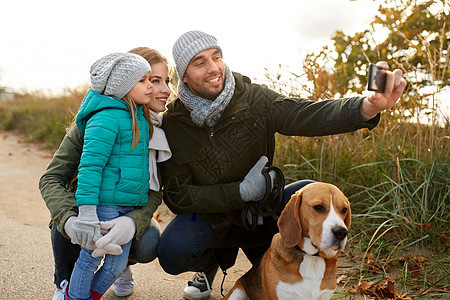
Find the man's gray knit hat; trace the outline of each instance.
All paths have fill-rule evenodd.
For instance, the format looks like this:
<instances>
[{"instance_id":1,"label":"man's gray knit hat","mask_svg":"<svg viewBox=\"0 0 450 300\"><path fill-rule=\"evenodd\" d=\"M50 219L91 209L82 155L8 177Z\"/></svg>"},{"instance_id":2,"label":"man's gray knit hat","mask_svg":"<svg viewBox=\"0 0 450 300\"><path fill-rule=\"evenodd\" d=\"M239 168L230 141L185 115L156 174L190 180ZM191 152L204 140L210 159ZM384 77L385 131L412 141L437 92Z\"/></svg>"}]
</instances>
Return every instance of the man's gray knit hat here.
<instances>
[{"instance_id":1,"label":"man's gray knit hat","mask_svg":"<svg viewBox=\"0 0 450 300\"><path fill-rule=\"evenodd\" d=\"M109 96L114 96L120 99L122 99L145 74L151 70L149 63L141 56L131 53L113 53L99 59L92 65L90 70L92 89L97 92Z\"/></svg>"},{"instance_id":2,"label":"man's gray knit hat","mask_svg":"<svg viewBox=\"0 0 450 300\"><path fill-rule=\"evenodd\" d=\"M199 31L189 31L180 36L173 46L172 52L176 67L179 79L182 80L185 73L187 67L192 58L200 52L207 49L215 48L219 49L222 55L222 50L218 44L217 39L213 36L203 32Z\"/></svg>"}]
</instances>

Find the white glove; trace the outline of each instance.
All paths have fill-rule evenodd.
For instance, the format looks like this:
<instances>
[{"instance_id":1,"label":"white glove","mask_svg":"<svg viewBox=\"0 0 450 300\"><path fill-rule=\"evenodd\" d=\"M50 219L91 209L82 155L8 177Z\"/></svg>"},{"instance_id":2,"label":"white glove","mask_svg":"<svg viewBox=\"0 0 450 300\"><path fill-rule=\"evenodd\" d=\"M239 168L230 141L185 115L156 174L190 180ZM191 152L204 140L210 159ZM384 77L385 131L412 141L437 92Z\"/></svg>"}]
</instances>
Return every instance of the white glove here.
<instances>
[{"instance_id":1,"label":"white glove","mask_svg":"<svg viewBox=\"0 0 450 300\"><path fill-rule=\"evenodd\" d=\"M101 248L97 248L93 251L91 255L95 258L98 257L102 257L107 254L112 255L119 255L123 253L123 251L120 245L110 243Z\"/></svg>"},{"instance_id":2,"label":"white glove","mask_svg":"<svg viewBox=\"0 0 450 300\"><path fill-rule=\"evenodd\" d=\"M74 223L78 218L79 217L72 216L67 219L65 224L64 225L64 230L68 236L72 239L73 235L73 231L72 227Z\"/></svg>"},{"instance_id":3,"label":"white glove","mask_svg":"<svg viewBox=\"0 0 450 300\"><path fill-rule=\"evenodd\" d=\"M91 250L95 248L95 242L101 237L100 228L100 223L98 219L96 210L98 206L94 205L79 205L79 211L78 218L74 221L72 227L73 234L70 241L74 244L78 244L87 249Z\"/></svg>"},{"instance_id":4,"label":"white glove","mask_svg":"<svg viewBox=\"0 0 450 300\"><path fill-rule=\"evenodd\" d=\"M97 240L95 244L97 248L92 254L93 257L103 256L104 254L108 254L117 255L122 253L121 245L128 243L134 236L136 231L136 226L134 220L130 217L126 216L122 216L112 220L104 222L100 222L102 230L110 230L107 234ZM118 252L120 247L120 253Z\"/></svg>"},{"instance_id":5,"label":"white glove","mask_svg":"<svg viewBox=\"0 0 450 300\"><path fill-rule=\"evenodd\" d=\"M110 243L110 244L105 245L102 249L97 248L93 251L92 256L94 257L98 257L103 256L107 254L115 255L119 255L123 253L122 249L120 245ZM66 222L64 226L64 229L67 235L71 238L72 238L73 234L72 226L74 222L79 218L72 215ZM109 230L105 230L101 227L101 235L106 234ZM100 224L102 227L102 222L100 222Z\"/></svg>"}]
</instances>

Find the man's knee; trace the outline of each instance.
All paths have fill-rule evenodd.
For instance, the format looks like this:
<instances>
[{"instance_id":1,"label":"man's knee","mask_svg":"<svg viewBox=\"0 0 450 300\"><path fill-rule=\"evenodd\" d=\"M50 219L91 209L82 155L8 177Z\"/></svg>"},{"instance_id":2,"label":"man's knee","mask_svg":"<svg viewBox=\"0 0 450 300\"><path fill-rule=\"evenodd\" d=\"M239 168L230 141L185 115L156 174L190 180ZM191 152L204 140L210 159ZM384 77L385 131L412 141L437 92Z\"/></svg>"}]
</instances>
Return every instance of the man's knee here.
<instances>
[{"instance_id":1,"label":"man's knee","mask_svg":"<svg viewBox=\"0 0 450 300\"><path fill-rule=\"evenodd\" d=\"M175 238L175 236L169 234L165 235L163 234L158 244L157 251L158 259L160 264L164 271L172 275L176 275L188 270L190 264L189 260L194 254L190 252L191 247L187 247L179 238Z\"/></svg>"},{"instance_id":2,"label":"man's knee","mask_svg":"<svg viewBox=\"0 0 450 300\"><path fill-rule=\"evenodd\" d=\"M215 238L214 232L209 224L202 216L195 214L181 214L174 218L165 229L162 234L159 242L157 251L160 265L168 273L174 275L187 271L193 271L200 270L210 265L213 258L213 251L209 249Z\"/></svg>"}]
</instances>

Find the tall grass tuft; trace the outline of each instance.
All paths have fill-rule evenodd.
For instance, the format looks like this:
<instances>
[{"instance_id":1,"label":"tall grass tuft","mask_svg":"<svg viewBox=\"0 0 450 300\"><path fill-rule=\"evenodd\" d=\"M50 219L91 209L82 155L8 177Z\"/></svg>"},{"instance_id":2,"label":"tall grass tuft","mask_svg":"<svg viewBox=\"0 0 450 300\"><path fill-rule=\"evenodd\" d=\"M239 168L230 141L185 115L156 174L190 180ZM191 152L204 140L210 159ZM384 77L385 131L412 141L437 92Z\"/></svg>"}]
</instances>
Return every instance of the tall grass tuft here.
<instances>
[{"instance_id":1,"label":"tall grass tuft","mask_svg":"<svg viewBox=\"0 0 450 300\"><path fill-rule=\"evenodd\" d=\"M52 149L56 149L65 134L65 130L71 123L74 115L75 115L87 89L86 87L81 86L74 89L67 89L63 95L56 96L39 91L27 92L16 94L11 100L0 102L0 127L4 130L14 130L23 133L27 139L32 142L41 142L47 148Z\"/></svg>"},{"instance_id":2,"label":"tall grass tuft","mask_svg":"<svg viewBox=\"0 0 450 300\"><path fill-rule=\"evenodd\" d=\"M393 273L403 293L419 290L414 294L425 297L433 295L439 298L448 292L449 272L450 202L450 136L449 123L442 127L420 124L420 136L417 132L417 124L400 122L392 126L385 126L390 120L383 120L380 127L371 131L365 130L342 135L313 138L278 136L275 164L282 166L287 182L306 178L333 183L340 187L350 200L352 207L352 228L350 232L350 243L355 262L360 268L359 279L384 281L384 275Z\"/></svg>"}]
</instances>

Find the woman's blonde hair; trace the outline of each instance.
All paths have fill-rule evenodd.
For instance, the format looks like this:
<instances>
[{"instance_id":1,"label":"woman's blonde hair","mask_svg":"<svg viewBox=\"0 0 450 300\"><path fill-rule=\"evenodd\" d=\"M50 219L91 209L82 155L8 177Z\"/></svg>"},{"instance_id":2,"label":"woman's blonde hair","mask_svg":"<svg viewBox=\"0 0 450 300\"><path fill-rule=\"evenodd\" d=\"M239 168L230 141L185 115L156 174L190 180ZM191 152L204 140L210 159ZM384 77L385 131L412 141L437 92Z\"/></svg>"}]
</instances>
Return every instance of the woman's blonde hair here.
<instances>
[{"instance_id":1,"label":"woman's blonde hair","mask_svg":"<svg viewBox=\"0 0 450 300\"><path fill-rule=\"evenodd\" d=\"M158 50L146 47L138 47L130 50L129 53L133 53L141 56L148 61L150 65L158 63L163 62L168 66L170 71L170 65L168 59L161 54ZM134 112L135 104L133 100L127 95L122 99L126 102L129 108L132 113L133 123L133 140L132 145L136 146L139 139L139 130L137 126L137 122L133 112ZM153 131L153 127L151 122L150 113L150 107L148 107L148 104L144 104L144 116L149 124L150 130L150 138L152 137Z\"/></svg>"},{"instance_id":2,"label":"woman's blonde hair","mask_svg":"<svg viewBox=\"0 0 450 300\"><path fill-rule=\"evenodd\" d=\"M129 51L129 53L133 53L139 55L143 57L148 61L150 65L155 64L162 62L165 63L168 68L168 73L170 80L170 87L171 95L168 100L169 102L176 97L176 89L178 78L174 68L170 63L166 57L161 54L158 50L146 47L138 47Z\"/></svg>"},{"instance_id":3,"label":"woman's blonde hair","mask_svg":"<svg viewBox=\"0 0 450 300\"><path fill-rule=\"evenodd\" d=\"M148 61L150 65L162 62L166 63L169 67L169 62L167 58L162 55L158 50L146 47L138 47L130 50L129 53L133 53L141 56Z\"/></svg>"}]
</instances>

